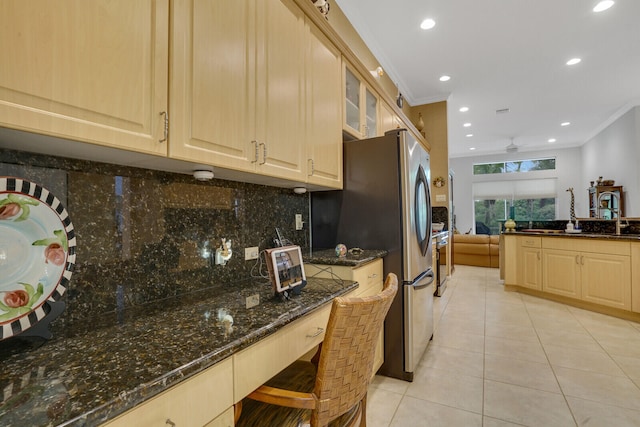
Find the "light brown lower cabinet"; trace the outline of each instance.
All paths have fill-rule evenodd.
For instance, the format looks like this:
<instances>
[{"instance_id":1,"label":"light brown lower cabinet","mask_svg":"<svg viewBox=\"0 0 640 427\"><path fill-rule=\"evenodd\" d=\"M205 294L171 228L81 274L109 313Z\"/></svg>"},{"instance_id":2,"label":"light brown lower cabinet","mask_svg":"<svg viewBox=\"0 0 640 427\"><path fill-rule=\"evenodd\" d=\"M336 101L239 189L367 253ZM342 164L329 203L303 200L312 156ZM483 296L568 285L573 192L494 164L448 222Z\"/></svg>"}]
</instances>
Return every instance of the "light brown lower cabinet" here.
<instances>
[{"instance_id":1,"label":"light brown lower cabinet","mask_svg":"<svg viewBox=\"0 0 640 427\"><path fill-rule=\"evenodd\" d=\"M379 259L358 267L329 265L313 264L305 264L305 271L308 276L313 275L317 277L333 278L337 277L344 280L351 280L359 282L359 287L349 295L352 296L366 296L378 294L382 290L384 281L383 264L383 259ZM374 362L372 377L378 370L384 361L384 331L381 331L378 340Z\"/></svg>"},{"instance_id":2,"label":"light brown lower cabinet","mask_svg":"<svg viewBox=\"0 0 640 427\"><path fill-rule=\"evenodd\" d=\"M212 427L233 426L233 366L232 359L228 358L199 374L178 384L155 397L137 406L120 416L106 423L102 427L159 426L169 425L168 420L178 426L203 426Z\"/></svg>"},{"instance_id":3,"label":"light brown lower cabinet","mask_svg":"<svg viewBox=\"0 0 640 427\"><path fill-rule=\"evenodd\" d=\"M505 284L541 291L541 295L552 294L604 307L611 307L619 310L640 312L640 295L633 295L640 293L640 268L634 266L632 260L633 254L640 263L640 244L622 240L595 239L578 237L568 238L538 236L510 235L504 234L505 247L516 251L516 256L506 257L510 261L505 263ZM636 302L637 307L632 307L632 301Z\"/></svg>"}]
</instances>

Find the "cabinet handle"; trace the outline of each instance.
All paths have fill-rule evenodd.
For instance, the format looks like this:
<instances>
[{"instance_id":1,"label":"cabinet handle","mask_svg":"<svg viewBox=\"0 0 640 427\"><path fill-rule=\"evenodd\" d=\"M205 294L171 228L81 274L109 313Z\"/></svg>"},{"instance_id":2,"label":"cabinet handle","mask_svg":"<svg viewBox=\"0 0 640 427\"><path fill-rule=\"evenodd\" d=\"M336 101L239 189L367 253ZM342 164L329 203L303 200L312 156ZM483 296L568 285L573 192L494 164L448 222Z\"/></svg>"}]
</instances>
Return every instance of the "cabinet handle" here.
<instances>
[{"instance_id":1,"label":"cabinet handle","mask_svg":"<svg viewBox=\"0 0 640 427\"><path fill-rule=\"evenodd\" d=\"M581 265L584 265L584 256L581 256Z\"/></svg>"},{"instance_id":2,"label":"cabinet handle","mask_svg":"<svg viewBox=\"0 0 640 427\"><path fill-rule=\"evenodd\" d=\"M314 334L310 335L306 335L306 337L311 338L317 337L317 336L321 335L324 331L324 329L319 327L317 327L317 331Z\"/></svg>"},{"instance_id":3,"label":"cabinet handle","mask_svg":"<svg viewBox=\"0 0 640 427\"><path fill-rule=\"evenodd\" d=\"M540 260L541 258L540 252L537 252L537 259Z\"/></svg>"},{"instance_id":4,"label":"cabinet handle","mask_svg":"<svg viewBox=\"0 0 640 427\"><path fill-rule=\"evenodd\" d=\"M261 165L266 163L267 153L267 147L265 143L260 143L257 145L261 145L263 148L263 161L258 164L262 164Z\"/></svg>"},{"instance_id":5,"label":"cabinet handle","mask_svg":"<svg viewBox=\"0 0 640 427\"><path fill-rule=\"evenodd\" d=\"M165 110L159 113L161 114L159 115L164 116L164 131L163 138L158 141L161 143L166 142L168 137L169 125L169 119L168 114Z\"/></svg>"},{"instance_id":6,"label":"cabinet handle","mask_svg":"<svg viewBox=\"0 0 640 427\"><path fill-rule=\"evenodd\" d=\"M576 264L579 264L579 257L581 256L577 255L576 256L575 260Z\"/></svg>"},{"instance_id":7,"label":"cabinet handle","mask_svg":"<svg viewBox=\"0 0 640 427\"><path fill-rule=\"evenodd\" d=\"M376 278L378 276L377 273L374 273L368 276L369 279Z\"/></svg>"},{"instance_id":8,"label":"cabinet handle","mask_svg":"<svg viewBox=\"0 0 640 427\"><path fill-rule=\"evenodd\" d=\"M258 143L256 140L252 140L251 143L254 144L254 160L250 163L256 163L258 160L259 153L258 152Z\"/></svg>"},{"instance_id":9,"label":"cabinet handle","mask_svg":"<svg viewBox=\"0 0 640 427\"><path fill-rule=\"evenodd\" d=\"M175 423L170 420L172 419L167 418L165 422L165 425L169 425L171 427L175 427L176 425Z\"/></svg>"},{"instance_id":10,"label":"cabinet handle","mask_svg":"<svg viewBox=\"0 0 640 427\"><path fill-rule=\"evenodd\" d=\"M310 165L310 173L309 171L308 176L310 176L314 175L314 171L315 171L314 167L315 167L314 163L314 159L309 159Z\"/></svg>"}]
</instances>

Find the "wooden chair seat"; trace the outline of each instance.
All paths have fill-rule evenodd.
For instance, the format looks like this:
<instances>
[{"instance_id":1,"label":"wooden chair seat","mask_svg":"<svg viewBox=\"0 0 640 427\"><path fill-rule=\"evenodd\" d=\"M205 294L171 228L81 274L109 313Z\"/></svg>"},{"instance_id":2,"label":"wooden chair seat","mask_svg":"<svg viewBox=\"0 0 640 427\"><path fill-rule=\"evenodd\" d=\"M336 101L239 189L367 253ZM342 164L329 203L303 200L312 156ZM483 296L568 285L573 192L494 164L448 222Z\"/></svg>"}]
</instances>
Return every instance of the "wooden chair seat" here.
<instances>
[{"instance_id":1,"label":"wooden chair seat","mask_svg":"<svg viewBox=\"0 0 640 427\"><path fill-rule=\"evenodd\" d=\"M376 345L384 320L398 288L397 276L391 272L386 278L383 289L379 294L365 297L334 298L324 340L319 351L319 357L311 362L297 361L253 392L238 405L236 426L267 427L299 427L303 426L318 427L366 426L366 395L372 374Z\"/></svg>"}]
</instances>

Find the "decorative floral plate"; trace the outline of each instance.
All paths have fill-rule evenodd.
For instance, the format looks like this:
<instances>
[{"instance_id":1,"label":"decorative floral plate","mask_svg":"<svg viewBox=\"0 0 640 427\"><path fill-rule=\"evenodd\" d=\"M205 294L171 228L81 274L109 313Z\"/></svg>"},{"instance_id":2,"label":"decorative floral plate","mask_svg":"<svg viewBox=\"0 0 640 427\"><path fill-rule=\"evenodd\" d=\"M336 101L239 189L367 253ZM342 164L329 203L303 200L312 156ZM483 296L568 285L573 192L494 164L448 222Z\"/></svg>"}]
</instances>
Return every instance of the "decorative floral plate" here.
<instances>
[{"instance_id":1,"label":"decorative floral plate","mask_svg":"<svg viewBox=\"0 0 640 427\"><path fill-rule=\"evenodd\" d=\"M23 179L10 177L0 177L0 340L19 334L37 323L48 313L49 308L44 302L58 300L65 291L75 264L75 232L67 212L58 199L46 189L32 182Z\"/></svg>"}]
</instances>

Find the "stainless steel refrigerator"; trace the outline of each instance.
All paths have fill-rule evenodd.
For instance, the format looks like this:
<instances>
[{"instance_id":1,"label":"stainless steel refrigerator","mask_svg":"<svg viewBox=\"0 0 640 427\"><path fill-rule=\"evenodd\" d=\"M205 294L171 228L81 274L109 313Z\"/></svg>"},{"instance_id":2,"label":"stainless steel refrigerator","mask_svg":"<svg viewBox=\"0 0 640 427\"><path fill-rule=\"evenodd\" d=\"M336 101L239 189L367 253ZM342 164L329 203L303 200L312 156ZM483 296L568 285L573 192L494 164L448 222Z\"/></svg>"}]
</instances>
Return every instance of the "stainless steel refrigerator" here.
<instances>
[{"instance_id":1,"label":"stainless steel refrigerator","mask_svg":"<svg viewBox=\"0 0 640 427\"><path fill-rule=\"evenodd\" d=\"M383 249L389 252L383 259L385 276L390 272L397 274L401 286L385 321L385 360L378 374L411 381L418 363L433 336L433 288L434 274L432 268L430 178L429 153L404 128L390 131L381 137L344 142L344 187L343 191L315 192L311 197L312 246L314 250L332 248L340 242L350 248Z\"/></svg>"}]
</instances>

